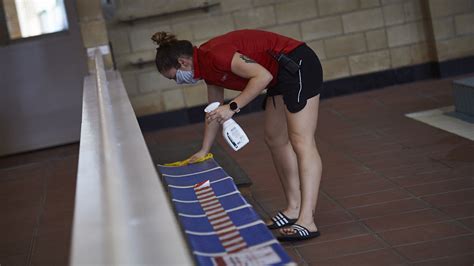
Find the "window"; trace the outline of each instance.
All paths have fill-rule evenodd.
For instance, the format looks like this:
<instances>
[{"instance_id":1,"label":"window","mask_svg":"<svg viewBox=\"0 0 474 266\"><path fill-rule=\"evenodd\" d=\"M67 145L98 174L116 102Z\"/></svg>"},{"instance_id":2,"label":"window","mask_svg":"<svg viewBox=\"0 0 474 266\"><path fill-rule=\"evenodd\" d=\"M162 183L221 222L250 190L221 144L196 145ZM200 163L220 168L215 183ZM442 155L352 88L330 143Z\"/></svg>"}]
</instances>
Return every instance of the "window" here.
<instances>
[{"instance_id":1,"label":"window","mask_svg":"<svg viewBox=\"0 0 474 266\"><path fill-rule=\"evenodd\" d=\"M67 18L64 4L64 0L2 0L3 4L4 20L5 18L8 34L8 39L12 40L30 37L67 30L68 26Z\"/></svg>"}]
</instances>

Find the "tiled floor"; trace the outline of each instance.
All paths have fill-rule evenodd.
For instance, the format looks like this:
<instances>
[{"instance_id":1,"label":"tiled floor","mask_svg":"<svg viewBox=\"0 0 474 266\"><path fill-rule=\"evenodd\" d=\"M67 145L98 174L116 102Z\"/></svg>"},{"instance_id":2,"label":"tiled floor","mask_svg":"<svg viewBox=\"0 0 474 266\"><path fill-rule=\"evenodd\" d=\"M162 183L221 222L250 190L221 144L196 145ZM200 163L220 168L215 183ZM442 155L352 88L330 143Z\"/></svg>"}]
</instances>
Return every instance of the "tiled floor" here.
<instances>
[{"instance_id":1,"label":"tiled floor","mask_svg":"<svg viewBox=\"0 0 474 266\"><path fill-rule=\"evenodd\" d=\"M317 140L324 164L322 187L316 213L316 220L322 234L319 238L302 243L284 244L287 251L299 263L305 265L390 265L394 264L435 265L474 265L474 142L405 117L404 114L452 105L450 80L433 80L392 87L360 94L324 100L321 104ZM73 208L75 175L77 164L77 144L63 147L0 159L0 205L2 217L0 224L0 265L66 264L67 260ZM241 151L236 153L227 148L220 138L220 143L254 181L251 189L255 208L265 217L284 207L284 199L268 151L263 142L262 112L236 117L251 139L251 144ZM197 124L184 127L145 133L148 142L159 143L199 139L202 134L202 125Z\"/></svg>"},{"instance_id":2,"label":"tiled floor","mask_svg":"<svg viewBox=\"0 0 474 266\"><path fill-rule=\"evenodd\" d=\"M74 204L75 186L78 155L78 145L74 144L56 148L14 156L0 158L0 265L65 265L68 261Z\"/></svg>"}]
</instances>

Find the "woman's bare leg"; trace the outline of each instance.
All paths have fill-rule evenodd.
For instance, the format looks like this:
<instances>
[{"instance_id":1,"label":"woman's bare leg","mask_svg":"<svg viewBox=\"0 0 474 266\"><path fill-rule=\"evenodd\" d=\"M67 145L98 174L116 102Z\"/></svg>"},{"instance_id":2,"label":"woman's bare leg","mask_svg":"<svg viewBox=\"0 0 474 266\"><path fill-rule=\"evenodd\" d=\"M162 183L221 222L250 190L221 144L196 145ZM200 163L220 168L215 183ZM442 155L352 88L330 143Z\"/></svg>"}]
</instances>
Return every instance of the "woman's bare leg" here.
<instances>
[{"instance_id":1,"label":"woman's bare leg","mask_svg":"<svg viewBox=\"0 0 474 266\"><path fill-rule=\"evenodd\" d=\"M317 227L314 221L314 213L318 197L322 171L322 165L321 158L317 149L315 138L315 133L317 125L319 104L319 95L308 99L305 108L296 113L286 112L288 128L288 135L292 146L296 154L300 180L301 198L301 207L297 223L305 227L311 231L317 231ZM292 228L281 229L283 233L293 233Z\"/></svg>"},{"instance_id":2,"label":"woman's bare leg","mask_svg":"<svg viewBox=\"0 0 474 266\"><path fill-rule=\"evenodd\" d=\"M285 196L287 201L287 207L282 212L289 218L293 219L297 218L300 211L300 203L301 199L300 186L298 172L298 168L296 155L290 142L288 136L286 117L285 113L286 107L283 101L283 97L280 94L273 99L270 97L267 99L265 111L265 124L264 128L265 136L265 141L271 152L272 158L279 177L285 192ZM273 100L276 102L274 106Z\"/></svg>"}]
</instances>

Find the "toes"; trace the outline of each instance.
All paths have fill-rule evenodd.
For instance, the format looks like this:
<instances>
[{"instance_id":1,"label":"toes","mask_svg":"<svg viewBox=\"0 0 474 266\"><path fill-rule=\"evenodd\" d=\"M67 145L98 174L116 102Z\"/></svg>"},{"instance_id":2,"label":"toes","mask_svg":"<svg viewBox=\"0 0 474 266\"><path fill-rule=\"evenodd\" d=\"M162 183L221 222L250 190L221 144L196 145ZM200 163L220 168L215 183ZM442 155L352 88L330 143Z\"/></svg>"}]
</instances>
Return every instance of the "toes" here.
<instances>
[{"instance_id":1,"label":"toes","mask_svg":"<svg viewBox=\"0 0 474 266\"><path fill-rule=\"evenodd\" d=\"M282 228L280 231L280 233L285 235L294 234L295 232L295 230L293 228L289 227L284 227L286 228Z\"/></svg>"}]
</instances>

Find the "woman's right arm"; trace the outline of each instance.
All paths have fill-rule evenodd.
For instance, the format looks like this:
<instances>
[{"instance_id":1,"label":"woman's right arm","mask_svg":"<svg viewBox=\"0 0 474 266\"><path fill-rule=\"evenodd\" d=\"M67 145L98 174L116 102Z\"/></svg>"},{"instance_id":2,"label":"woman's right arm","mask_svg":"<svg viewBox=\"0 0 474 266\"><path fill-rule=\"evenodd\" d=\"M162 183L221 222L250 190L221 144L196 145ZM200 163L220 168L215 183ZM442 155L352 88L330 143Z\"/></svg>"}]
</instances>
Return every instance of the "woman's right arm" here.
<instances>
[{"instance_id":1,"label":"woman's right arm","mask_svg":"<svg viewBox=\"0 0 474 266\"><path fill-rule=\"evenodd\" d=\"M213 144L220 126L220 124L215 120L208 122L209 120L207 119L208 115L206 113L204 136L201 149L200 151L190 157L190 164L200 158L204 157L210 150ZM212 85L207 85L208 99L209 103L215 102L219 102L222 104L224 100L224 88Z\"/></svg>"}]
</instances>

